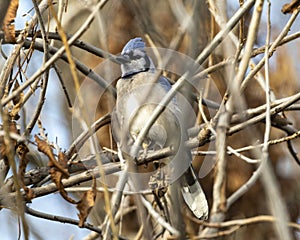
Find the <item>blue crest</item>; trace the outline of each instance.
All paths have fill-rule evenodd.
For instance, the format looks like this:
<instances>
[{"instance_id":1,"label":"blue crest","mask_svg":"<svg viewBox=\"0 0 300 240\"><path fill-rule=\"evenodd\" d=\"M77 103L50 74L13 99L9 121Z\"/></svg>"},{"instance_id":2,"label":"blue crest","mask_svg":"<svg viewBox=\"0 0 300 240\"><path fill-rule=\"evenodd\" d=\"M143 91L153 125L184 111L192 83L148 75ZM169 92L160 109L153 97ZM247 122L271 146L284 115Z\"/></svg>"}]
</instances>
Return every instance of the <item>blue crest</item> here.
<instances>
[{"instance_id":1,"label":"blue crest","mask_svg":"<svg viewBox=\"0 0 300 240\"><path fill-rule=\"evenodd\" d=\"M124 47L121 54L124 55L128 54L130 52L136 49L140 49L144 51L145 51L145 44L143 40L141 39L143 38L138 37L133 39L132 39L128 41L128 42Z\"/></svg>"}]
</instances>

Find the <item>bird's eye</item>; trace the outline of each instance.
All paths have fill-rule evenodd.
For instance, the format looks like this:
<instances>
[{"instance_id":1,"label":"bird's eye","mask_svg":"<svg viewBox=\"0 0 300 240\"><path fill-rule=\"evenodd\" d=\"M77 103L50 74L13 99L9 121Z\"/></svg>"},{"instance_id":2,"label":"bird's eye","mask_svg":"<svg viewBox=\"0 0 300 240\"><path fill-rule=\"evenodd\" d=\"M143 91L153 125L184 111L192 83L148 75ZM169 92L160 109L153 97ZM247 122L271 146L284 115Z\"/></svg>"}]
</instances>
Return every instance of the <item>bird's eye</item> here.
<instances>
[{"instance_id":1,"label":"bird's eye","mask_svg":"<svg viewBox=\"0 0 300 240\"><path fill-rule=\"evenodd\" d=\"M137 60L142 58L142 56L138 55L136 56L135 56L131 59L133 60Z\"/></svg>"},{"instance_id":2,"label":"bird's eye","mask_svg":"<svg viewBox=\"0 0 300 240\"><path fill-rule=\"evenodd\" d=\"M129 57L131 58L129 59L136 60L140 59L143 57L140 55L133 55Z\"/></svg>"},{"instance_id":3,"label":"bird's eye","mask_svg":"<svg viewBox=\"0 0 300 240\"><path fill-rule=\"evenodd\" d=\"M140 54L138 54L132 51L129 52L125 54L124 55L128 56L130 60L137 60L142 58L144 57Z\"/></svg>"}]
</instances>

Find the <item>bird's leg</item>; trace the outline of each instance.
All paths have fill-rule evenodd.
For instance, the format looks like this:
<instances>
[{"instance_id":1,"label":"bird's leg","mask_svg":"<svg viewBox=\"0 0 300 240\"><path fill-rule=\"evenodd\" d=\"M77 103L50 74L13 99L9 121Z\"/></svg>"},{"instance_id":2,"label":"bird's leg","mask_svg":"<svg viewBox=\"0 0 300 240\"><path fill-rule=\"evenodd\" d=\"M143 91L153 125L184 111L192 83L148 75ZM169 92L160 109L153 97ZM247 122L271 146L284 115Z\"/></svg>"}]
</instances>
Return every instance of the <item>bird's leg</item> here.
<instances>
[{"instance_id":1,"label":"bird's leg","mask_svg":"<svg viewBox=\"0 0 300 240\"><path fill-rule=\"evenodd\" d=\"M118 155L119 161L120 159L121 166L124 166L125 164L125 160L123 156L121 148L120 143L117 143Z\"/></svg>"},{"instance_id":2,"label":"bird's leg","mask_svg":"<svg viewBox=\"0 0 300 240\"><path fill-rule=\"evenodd\" d=\"M142 162L147 156L147 152L148 154L149 147L151 143L151 141L149 141L146 139L145 138L142 144L142 147L143 151L141 155ZM134 133L131 133L131 137L130 140L129 145L133 145L137 138L138 134ZM136 163L138 164L138 159Z\"/></svg>"},{"instance_id":3,"label":"bird's leg","mask_svg":"<svg viewBox=\"0 0 300 240\"><path fill-rule=\"evenodd\" d=\"M158 207L160 211L162 211L164 217L169 223L170 221L170 217L169 213L168 206L165 195L165 191L164 193L160 190L162 189L155 189L152 191L154 198L154 200Z\"/></svg>"},{"instance_id":4,"label":"bird's leg","mask_svg":"<svg viewBox=\"0 0 300 240\"><path fill-rule=\"evenodd\" d=\"M163 196L167 190L168 184L166 180L167 179L166 169L164 166L164 163L161 163L157 161L155 161L154 164L156 171L153 175L150 176L150 179L148 184L151 189L157 189L158 193L159 196Z\"/></svg>"},{"instance_id":5,"label":"bird's leg","mask_svg":"<svg viewBox=\"0 0 300 240\"><path fill-rule=\"evenodd\" d=\"M145 142L143 142L142 145L143 150L142 159L144 160L146 157L148 152L149 146L149 144Z\"/></svg>"},{"instance_id":6,"label":"bird's leg","mask_svg":"<svg viewBox=\"0 0 300 240\"><path fill-rule=\"evenodd\" d=\"M167 190L167 186L165 184L164 180L165 176L164 175L163 170L161 167L162 164L158 161L156 161L155 160L154 165L157 170L157 172L153 175L150 177L149 184L150 188L152 188L153 196L154 194L154 199L157 204L159 208L163 213L164 218L169 222L170 222L170 217L168 209L168 207L165 194L166 194Z\"/></svg>"}]
</instances>

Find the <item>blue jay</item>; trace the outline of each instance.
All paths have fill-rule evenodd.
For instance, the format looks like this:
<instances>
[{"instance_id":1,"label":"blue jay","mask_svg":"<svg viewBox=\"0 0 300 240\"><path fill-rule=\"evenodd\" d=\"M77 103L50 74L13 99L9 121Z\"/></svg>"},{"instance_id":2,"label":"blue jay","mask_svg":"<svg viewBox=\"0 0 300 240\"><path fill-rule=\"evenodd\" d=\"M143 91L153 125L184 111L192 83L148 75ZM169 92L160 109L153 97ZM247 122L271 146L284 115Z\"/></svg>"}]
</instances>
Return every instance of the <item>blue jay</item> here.
<instances>
[{"instance_id":1,"label":"blue jay","mask_svg":"<svg viewBox=\"0 0 300 240\"><path fill-rule=\"evenodd\" d=\"M138 37L130 40L124 47L121 54L125 60L121 66L122 75L117 84L117 98L115 110L113 114L112 127L117 142L120 144L122 151L129 153L130 147L149 118L166 93L172 88L169 82L164 76L157 76L157 71L151 59L147 54L145 50L145 44L142 39ZM176 155L176 159L169 158L160 162L160 166L170 166L167 168L174 177L167 176L171 185L175 177L179 178L181 191L183 198L187 205L196 217L200 219L207 219L208 215L208 206L206 198L191 165L192 156L189 150L184 148L184 142L187 138L187 130L180 126L181 120L181 113L175 96L170 102L166 108L151 127L142 144L147 150L156 150L165 147L172 146L179 151Z\"/></svg>"}]
</instances>

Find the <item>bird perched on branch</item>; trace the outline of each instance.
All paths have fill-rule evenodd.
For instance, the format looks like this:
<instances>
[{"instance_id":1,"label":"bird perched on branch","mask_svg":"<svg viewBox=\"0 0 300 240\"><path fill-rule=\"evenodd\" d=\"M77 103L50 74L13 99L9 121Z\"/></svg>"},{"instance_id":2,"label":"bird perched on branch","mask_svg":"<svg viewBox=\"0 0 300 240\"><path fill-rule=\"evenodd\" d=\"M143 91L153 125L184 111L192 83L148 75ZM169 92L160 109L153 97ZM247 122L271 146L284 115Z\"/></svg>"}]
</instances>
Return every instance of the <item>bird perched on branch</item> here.
<instances>
[{"instance_id":1,"label":"bird perched on branch","mask_svg":"<svg viewBox=\"0 0 300 240\"><path fill-rule=\"evenodd\" d=\"M123 152L130 154L130 150L134 142L142 129L145 125L155 109L161 102L162 99L171 88L169 81L157 71L151 59L146 53L145 44L141 38L133 38L124 47L121 54L125 60L121 67L122 75L117 84L117 100L112 122L112 127L116 140L120 145ZM186 149L184 143L187 138L187 132L182 120L182 114L175 97L168 104L151 127L143 140L141 148L147 151L152 150L157 150L165 147L172 146L176 151L175 155L159 161L156 164L157 172L151 177L157 180L156 187L164 187L167 185L172 185L175 181L179 182L180 191L187 205L197 218L202 219L207 219L208 215L208 206L206 198L191 165L192 156L188 148Z\"/></svg>"}]
</instances>

